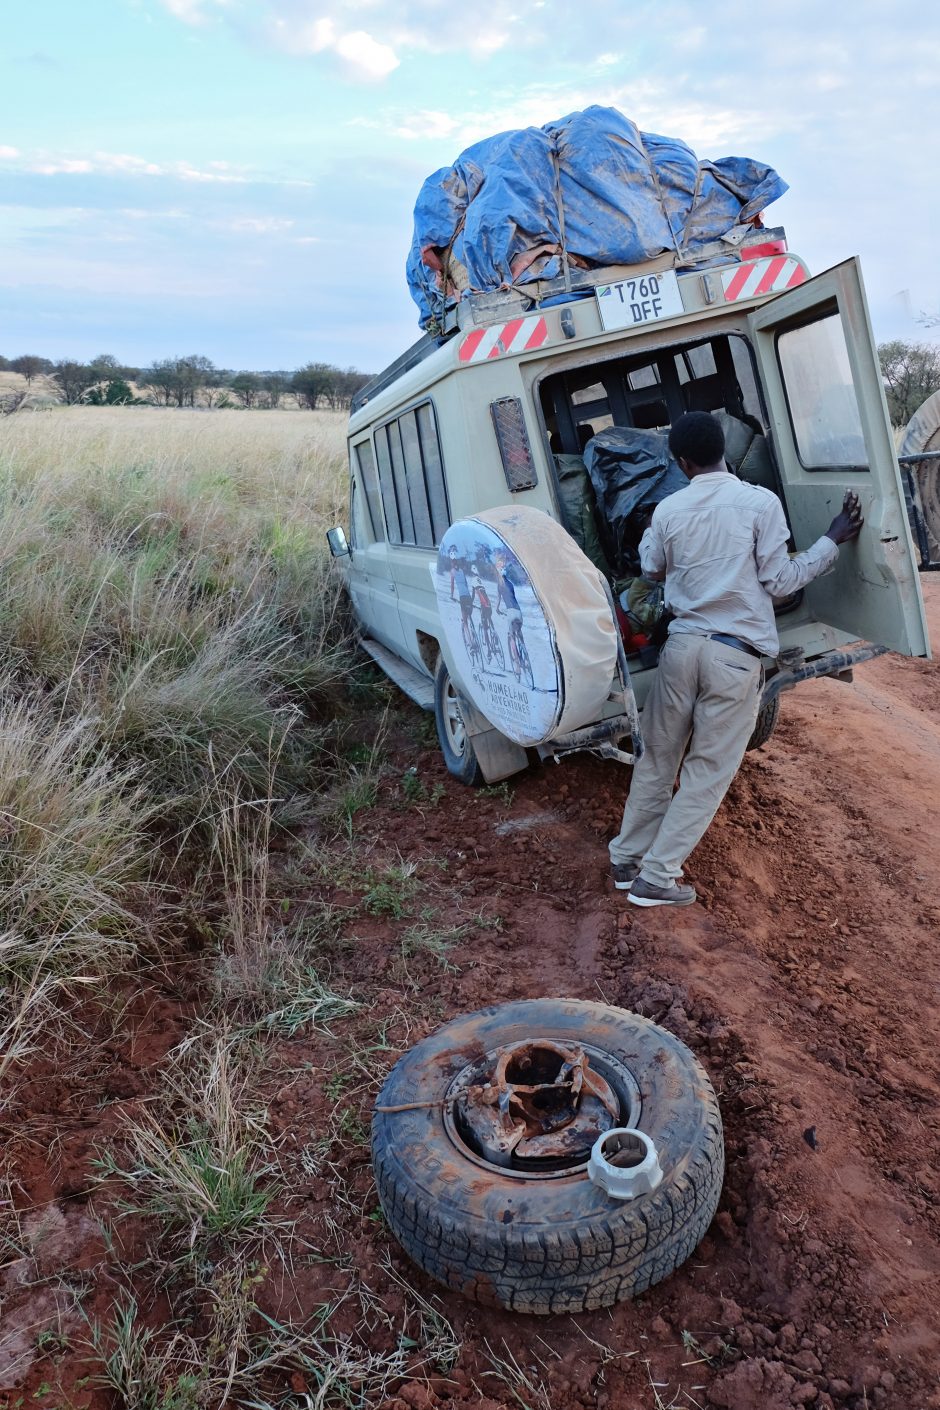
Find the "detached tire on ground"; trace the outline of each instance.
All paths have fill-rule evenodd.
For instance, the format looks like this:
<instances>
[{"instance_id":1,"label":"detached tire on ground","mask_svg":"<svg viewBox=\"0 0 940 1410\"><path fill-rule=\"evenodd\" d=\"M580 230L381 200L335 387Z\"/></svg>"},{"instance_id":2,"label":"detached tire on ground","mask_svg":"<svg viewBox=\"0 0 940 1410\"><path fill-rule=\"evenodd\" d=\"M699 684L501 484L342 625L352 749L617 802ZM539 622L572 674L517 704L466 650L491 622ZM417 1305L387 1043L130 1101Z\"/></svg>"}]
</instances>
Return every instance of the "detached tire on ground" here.
<instances>
[{"instance_id":1,"label":"detached tire on ground","mask_svg":"<svg viewBox=\"0 0 940 1410\"><path fill-rule=\"evenodd\" d=\"M373 1161L381 1204L388 1224L412 1259L440 1283L480 1302L526 1313L578 1312L608 1306L641 1293L673 1272L699 1244L716 1210L725 1167L718 1101L702 1066L679 1040L650 1021L628 1011L584 1001L539 999L495 1006L448 1023L403 1056L391 1072L378 1099L372 1130ZM536 1040L580 1047L620 1105L617 1125L636 1126L654 1141L664 1177L657 1188L630 1201L615 1200L588 1178L583 1151L564 1161L497 1164L473 1145L473 1134L460 1122L458 1093L468 1071L485 1072L495 1050Z\"/></svg>"},{"instance_id":2,"label":"detached tire on ground","mask_svg":"<svg viewBox=\"0 0 940 1410\"><path fill-rule=\"evenodd\" d=\"M443 659L439 659L435 676L434 705L435 720L439 743L448 771L467 786L478 786L483 780L483 775L476 758L462 714L459 695L450 677Z\"/></svg>"}]
</instances>

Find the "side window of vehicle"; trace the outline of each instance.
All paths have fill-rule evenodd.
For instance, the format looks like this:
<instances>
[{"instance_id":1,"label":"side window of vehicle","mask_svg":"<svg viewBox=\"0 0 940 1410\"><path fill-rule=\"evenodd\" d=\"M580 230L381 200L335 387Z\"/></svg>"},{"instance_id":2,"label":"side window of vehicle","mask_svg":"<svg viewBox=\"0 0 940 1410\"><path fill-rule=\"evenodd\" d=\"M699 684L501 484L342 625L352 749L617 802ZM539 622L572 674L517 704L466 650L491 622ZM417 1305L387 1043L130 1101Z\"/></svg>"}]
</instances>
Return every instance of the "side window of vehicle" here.
<instances>
[{"instance_id":1,"label":"side window of vehicle","mask_svg":"<svg viewBox=\"0 0 940 1410\"><path fill-rule=\"evenodd\" d=\"M397 494L392 472L392 468L385 428L381 428L375 435L375 447L378 466L378 474L382 501L384 509L389 542L399 544L403 542L402 530L400 521Z\"/></svg>"},{"instance_id":2,"label":"side window of vehicle","mask_svg":"<svg viewBox=\"0 0 940 1410\"><path fill-rule=\"evenodd\" d=\"M806 470L834 468L864 470L869 468L859 409L841 317L836 312L778 333L777 354L786 392L789 413L800 461Z\"/></svg>"},{"instance_id":3,"label":"side window of vehicle","mask_svg":"<svg viewBox=\"0 0 940 1410\"><path fill-rule=\"evenodd\" d=\"M372 445L369 440L364 440L354 447L361 485L364 491L364 507L360 502L360 512L371 541L380 542L385 541L385 529L382 508L382 502Z\"/></svg>"},{"instance_id":4,"label":"side window of vehicle","mask_svg":"<svg viewBox=\"0 0 940 1410\"><path fill-rule=\"evenodd\" d=\"M432 549L438 545L450 522L442 460L433 407L429 401L378 428L375 437L379 481L389 534L389 542Z\"/></svg>"}]
</instances>

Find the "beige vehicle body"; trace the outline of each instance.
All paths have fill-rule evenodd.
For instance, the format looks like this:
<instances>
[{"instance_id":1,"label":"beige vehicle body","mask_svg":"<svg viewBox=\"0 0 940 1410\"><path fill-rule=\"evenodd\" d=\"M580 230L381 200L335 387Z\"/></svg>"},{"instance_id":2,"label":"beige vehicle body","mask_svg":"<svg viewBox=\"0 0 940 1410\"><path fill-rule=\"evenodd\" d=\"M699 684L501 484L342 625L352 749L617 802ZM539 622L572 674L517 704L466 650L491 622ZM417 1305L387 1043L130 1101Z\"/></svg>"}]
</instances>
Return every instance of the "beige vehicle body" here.
<instances>
[{"instance_id":1,"label":"beige vehicle body","mask_svg":"<svg viewBox=\"0 0 940 1410\"><path fill-rule=\"evenodd\" d=\"M428 566L449 523L502 504L522 502L565 522L555 449L577 454L586 435L616 424L665 430L685 409L723 410L764 433L766 449L755 471L740 471L773 489L782 499L796 551L823 534L849 487L859 493L865 520L862 538L841 551L835 570L811 584L778 616L781 656L767 663L767 706L798 681L823 674L849 679L853 665L885 648L916 657L930 654L922 598L884 393L858 263L854 258L811 279L797 256L771 264L756 242L753 256L746 242L713 268L690 272L673 271L666 258L639 269L596 270L576 276L633 307L620 312L640 320L629 327L611 327L610 307L594 289L576 301L538 307L513 292L476 296L458 305L448 336L424 339L366 388L354 403L349 425L351 496L347 582L365 645L393 679L426 708L434 708L434 674L450 672L437 706L444 758L469 746L490 781L525 767L526 751L498 737L476 710L463 708L462 686L443 639ZM631 657L614 682L604 715L575 740L555 740L539 752L560 755L576 747L617 752L618 736L635 731L632 700L641 708L656 668Z\"/></svg>"}]
</instances>

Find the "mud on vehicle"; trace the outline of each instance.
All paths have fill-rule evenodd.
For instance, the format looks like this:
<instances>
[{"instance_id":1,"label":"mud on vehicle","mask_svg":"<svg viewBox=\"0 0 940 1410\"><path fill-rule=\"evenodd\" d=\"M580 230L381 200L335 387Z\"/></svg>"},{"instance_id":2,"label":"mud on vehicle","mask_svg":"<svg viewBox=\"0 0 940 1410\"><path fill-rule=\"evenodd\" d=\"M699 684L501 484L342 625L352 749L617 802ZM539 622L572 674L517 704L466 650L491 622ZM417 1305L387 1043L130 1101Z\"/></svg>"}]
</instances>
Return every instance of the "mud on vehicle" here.
<instances>
[{"instance_id":1,"label":"mud on vehicle","mask_svg":"<svg viewBox=\"0 0 940 1410\"><path fill-rule=\"evenodd\" d=\"M584 452L625 434L663 433L686 410L707 410L723 421L729 464L741 478L776 492L784 506L796 551L823 535L848 488L858 493L866 523L862 537L826 574L777 607L780 657L765 662L766 686L752 748L767 740L776 722L780 693L813 676L850 680L853 666L888 649L917 657L929 653L922 600L897 462L859 266L854 258L811 279L802 260L787 251L782 230L750 232L735 250L718 244L709 267L685 273L668 254L642 266L570 271L568 278L462 298L435 336L426 335L356 396L349 424L350 532L330 531L331 550L343 561L364 647L399 686L434 715L447 768L466 782L499 780L525 767L530 746L547 758L586 748L631 761L640 742L637 720L655 671L655 605L640 600L626 568L641 530L613 522L585 467ZM501 725L484 707L497 680L522 693L534 689L529 631L509 631L511 611L496 614L498 594L532 579L514 541L513 510L520 524L538 510L562 526L572 551L607 593L612 651L598 652L590 718L557 717L542 738ZM469 551L449 598L441 545L464 524L495 523L506 557L499 569L500 544ZM551 587L551 564L535 597L551 639L565 636L567 604ZM444 629L442 602L462 603L463 639ZM555 661L560 689L570 688L574 667ZM481 588L495 614L479 606Z\"/></svg>"}]
</instances>

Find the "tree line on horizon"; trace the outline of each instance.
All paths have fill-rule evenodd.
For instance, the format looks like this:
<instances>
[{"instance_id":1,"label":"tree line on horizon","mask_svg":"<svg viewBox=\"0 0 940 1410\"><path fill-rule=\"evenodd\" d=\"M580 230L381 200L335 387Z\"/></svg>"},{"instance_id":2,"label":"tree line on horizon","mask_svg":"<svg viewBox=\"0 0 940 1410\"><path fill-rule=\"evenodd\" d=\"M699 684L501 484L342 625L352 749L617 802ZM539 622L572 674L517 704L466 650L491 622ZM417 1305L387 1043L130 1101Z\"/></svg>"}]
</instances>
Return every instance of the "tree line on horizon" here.
<instances>
[{"instance_id":1,"label":"tree line on horizon","mask_svg":"<svg viewBox=\"0 0 940 1410\"><path fill-rule=\"evenodd\" d=\"M68 404L112 405L147 404L170 407L274 409L290 394L305 408L348 409L353 396L370 380L370 374L315 361L294 370L238 371L217 367L209 358L199 355L161 359L144 368L123 364L110 354L103 354L86 363L70 360L55 361L36 355L0 356L0 370L19 374L26 382L25 390L6 397L5 411L16 410L25 400L37 379L43 379L47 390L51 382L58 399Z\"/></svg>"},{"instance_id":2,"label":"tree line on horizon","mask_svg":"<svg viewBox=\"0 0 940 1410\"><path fill-rule=\"evenodd\" d=\"M0 393L0 413L14 411L24 403L34 380L44 377L47 390L51 382L58 398L68 404L116 405L149 404L168 407L241 408L277 408L288 394L306 408L348 409L353 396L371 379L371 374L316 361L295 370L237 371L216 367L209 358L201 355L161 359L144 368L125 365L107 353L85 363L69 360L54 361L37 355L0 356L0 370L21 374L26 384L25 391ZM895 340L878 345L878 352L891 422L903 427L928 396L940 388L940 346Z\"/></svg>"}]
</instances>

